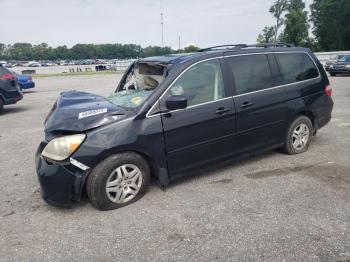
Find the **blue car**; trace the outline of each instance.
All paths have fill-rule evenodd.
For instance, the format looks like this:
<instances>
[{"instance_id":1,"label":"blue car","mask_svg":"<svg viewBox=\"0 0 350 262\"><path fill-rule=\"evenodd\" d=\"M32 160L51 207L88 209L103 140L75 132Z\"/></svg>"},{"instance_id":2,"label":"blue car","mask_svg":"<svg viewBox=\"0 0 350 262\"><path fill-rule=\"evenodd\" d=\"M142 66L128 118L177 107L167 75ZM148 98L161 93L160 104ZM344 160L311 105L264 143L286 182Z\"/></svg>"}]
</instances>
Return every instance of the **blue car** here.
<instances>
[{"instance_id":1,"label":"blue car","mask_svg":"<svg viewBox=\"0 0 350 262\"><path fill-rule=\"evenodd\" d=\"M30 75L19 74L15 72L12 73L16 76L18 84L20 88L20 90L33 88L35 87L35 83L32 79L32 76Z\"/></svg>"}]
</instances>

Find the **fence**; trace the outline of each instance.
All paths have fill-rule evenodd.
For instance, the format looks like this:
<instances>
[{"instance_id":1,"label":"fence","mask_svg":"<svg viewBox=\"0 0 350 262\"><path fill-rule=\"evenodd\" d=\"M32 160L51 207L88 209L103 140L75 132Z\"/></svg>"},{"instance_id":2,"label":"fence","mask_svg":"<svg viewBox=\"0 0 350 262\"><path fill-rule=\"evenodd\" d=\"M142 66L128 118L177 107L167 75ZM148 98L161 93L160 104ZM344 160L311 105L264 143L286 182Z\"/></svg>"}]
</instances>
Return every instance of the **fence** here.
<instances>
[{"instance_id":1,"label":"fence","mask_svg":"<svg viewBox=\"0 0 350 262\"><path fill-rule=\"evenodd\" d=\"M314 53L316 56L320 61L323 65L329 60L334 59L338 55L350 55L350 51L336 51L334 52L318 52Z\"/></svg>"}]
</instances>

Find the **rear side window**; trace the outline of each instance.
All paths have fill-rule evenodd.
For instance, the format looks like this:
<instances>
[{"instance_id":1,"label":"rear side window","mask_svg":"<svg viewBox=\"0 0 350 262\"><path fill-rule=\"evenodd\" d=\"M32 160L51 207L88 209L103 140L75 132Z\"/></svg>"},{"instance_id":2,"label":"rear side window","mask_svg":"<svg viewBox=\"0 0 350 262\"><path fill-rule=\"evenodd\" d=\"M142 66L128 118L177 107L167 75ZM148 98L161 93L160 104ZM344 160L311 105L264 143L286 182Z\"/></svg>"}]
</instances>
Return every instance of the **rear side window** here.
<instances>
[{"instance_id":1,"label":"rear side window","mask_svg":"<svg viewBox=\"0 0 350 262\"><path fill-rule=\"evenodd\" d=\"M271 72L268 60L266 55L247 55L243 56L238 56L226 58L231 68L235 83L236 89L236 94L242 94L261 90L272 87L272 81Z\"/></svg>"},{"instance_id":2,"label":"rear side window","mask_svg":"<svg viewBox=\"0 0 350 262\"><path fill-rule=\"evenodd\" d=\"M279 64L284 84L288 84L318 77L319 73L315 65L309 56L305 53L280 53L275 55L277 60Z\"/></svg>"}]
</instances>

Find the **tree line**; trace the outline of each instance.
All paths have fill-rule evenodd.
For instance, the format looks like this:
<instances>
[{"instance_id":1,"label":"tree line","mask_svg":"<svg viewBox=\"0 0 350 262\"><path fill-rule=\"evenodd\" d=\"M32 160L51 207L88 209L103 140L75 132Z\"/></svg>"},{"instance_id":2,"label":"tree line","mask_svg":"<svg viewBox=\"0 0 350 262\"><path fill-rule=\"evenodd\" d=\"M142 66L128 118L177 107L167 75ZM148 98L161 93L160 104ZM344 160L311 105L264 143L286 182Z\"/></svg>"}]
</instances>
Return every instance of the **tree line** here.
<instances>
[{"instance_id":1,"label":"tree line","mask_svg":"<svg viewBox=\"0 0 350 262\"><path fill-rule=\"evenodd\" d=\"M77 44L70 48L64 45L54 48L45 43L34 45L27 43L16 43L12 45L7 45L0 42L0 60L23 60L27 61L32 60L68 60L91 59L124 59L163 55L172 53L189 52L194 52L199 48L191 45L179 50L174 50L169 47L149 46L144 48L139 45L133 44Z\"/></svg>"},{"instance_id":2,"label":"tree line","mask_svg":"<svg viewBox=\"0 0 350 262\"><path fill-rule=\"evenodd\" d=\"M265 26L261 34L260 33L256 41L260 43L271 42L282 42L291 43L297 46L309 47L314 51L333 51L350 50L350 0L314 0L310 7L310 14L305 10L305 2L301 0L276 0L269 10L275 20L275 25Z\"/></svg>"},{"instance_id":3,"label":"tree line","mask_svg":"<svg viewBox=\"0 0 350 262\"><path fill-rule=\"evenodd\" d=\"M297 46L309 47L314 51L327 51L350 50L350 0L314 0L310 7L310 12L306 11L304 0L276 0L269 10L276 22L273 25L265 26L257 39L257 43L276 42L282 42L291 43ZM189 46L181 50L174 50L170 47L164 47L154 46L142 47L136 44L77 44L70 48L64 45L53 48L44 43L36 45L28 43L17 43L10 45L0 43L0 60L58 60L93 59L123 59L153 56L184 52L192 52L199 49L195 46Z\"/></svg>"}]
</instances>

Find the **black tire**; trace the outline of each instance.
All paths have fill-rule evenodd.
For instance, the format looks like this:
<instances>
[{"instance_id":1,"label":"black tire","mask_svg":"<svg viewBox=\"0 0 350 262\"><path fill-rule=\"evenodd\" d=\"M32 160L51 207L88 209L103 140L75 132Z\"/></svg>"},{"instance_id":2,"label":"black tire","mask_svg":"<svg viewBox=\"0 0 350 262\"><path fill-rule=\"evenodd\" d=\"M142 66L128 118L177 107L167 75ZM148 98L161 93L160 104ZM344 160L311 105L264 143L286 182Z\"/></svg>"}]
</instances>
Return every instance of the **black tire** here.
<instances>
[{"instance_id":1,"label":"black tire","mask_svg":"<svg viewBox=\"0 0 350 262\"><path fill-rule=\"evenodd\" d=\"M311 121L308 117L304 116L300 116L292 122L287 132L282 150L285 153L291 155L303 153L307 151L312 139L314 133L313 126ZM302 124L304 124L308 127L309 133L308 139L303 148L299 149L296 149L293 145L293 133L297 127L298 127Z\"/></svg>"},{"instance_id":2,"label":"black tire","mask_svg":"<svg viewBox=\"0 0 350 262\"><path fill-rule=\"evenodd\" d=\"M0 98L0 114L3 110L3 108L4 104L1 97Z\"/></svg>"},{"instance_id":3,"label":"black tire","mask_svg":"<svg viewBox=\"0 0 350 262\"><path fill-rule=\"evenodd\" d=\"M338 74L334 73L331 72L330 75L332 76L336 76Z\"/></svg>"},{"instance_id":4,"label":"black tire","mask_svg":"<svg viewBox=\"0 0 350 262\"><path fill-rule=\"evenodd\" d=\"M110 210L119 208L132 203L136 201L142 197L145 193L150 180L150 170L148 165L144 158L138 154L131 152L127 152L129 153L124 153L113 155L109 157L101 162L92 170L87 179L86 185L86 189L88 197L90 201L93 206L100 210ZM130 201L123 203L116 203L111 201L107 195L106 188L107 183L108 179L113 171L117 168L125 164L129 164L137 166L141 172L142 182L138 192Z\"/></svg>"}]
</instances>

